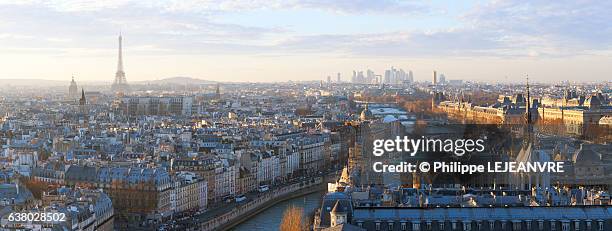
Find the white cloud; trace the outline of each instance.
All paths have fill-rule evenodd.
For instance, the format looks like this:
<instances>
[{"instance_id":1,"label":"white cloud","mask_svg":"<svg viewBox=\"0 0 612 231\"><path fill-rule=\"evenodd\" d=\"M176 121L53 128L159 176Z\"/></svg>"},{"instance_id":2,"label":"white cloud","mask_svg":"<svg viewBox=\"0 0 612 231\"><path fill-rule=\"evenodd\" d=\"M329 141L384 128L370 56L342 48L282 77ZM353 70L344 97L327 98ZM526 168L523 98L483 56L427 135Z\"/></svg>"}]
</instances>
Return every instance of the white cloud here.
<instances>
[{"instance_id":1,"label":"white cloud","mask_svg":"<svg viewBox=\"0 0 612 231\"><path fill-rule=\"evenodd\" d=\"M332 34L300 31L299 27L285 26L282 18L278 18L278 25L251 26L218 22L214 17L230 12L240 12L261 9L279 10L296 9L311 9L330 12L334 15L352 14L367 18L385 14L404 16L416 14L425 17L455 17L444 11L441 16L427 1L410 2L387 0L376 1L362 0L343 0L335 1L311 0L198 1L194 0L180 1L74 1L48 1L36 0L11 2L0 0L0 39L2 51L14 54L73 57L108 57L112 64L116 51L116 36L121 29L124 35L124 43L128 57L179 56L261 56L290 57L305 56L351 58L364 58L398 60L404 58L423 58L435 60L443 58L529 58L540 59L586 55L611 57L612 51L612 27L608 25L612 18L607 10L612 8L612 3L595 1L496 1L485 3L463 14L452 27L430 30L421 30L400 26L385 33L372 33L366 28L359 34Z\"/></svg>"},{"instance_id":2,"label":"white cloud","mask_svg":"<svg viewBox=\"0 0 612 231\"><path fill-rule=\"evenodd\" d=\"M609 23L612 19L612 14L608 13L612 6L612 2L606 1L593 1L589 0L577 1L569 1L565 0L557 1L532 1L505 0L501 1L494 1L480 6L468 13L463 17L475 28L482 31L494 31L502 42L515 49L531 50L531 53L537 53L541 55L578 55L588 50L597 49L607 49L612 43L612 28Z\"/></svg>"},{"instance_id":3,"label":"white cloud","mask_svg":"<svg viewBox=\"0 0 612 231\"><path fill-rule=\"evenodd\" d=\"M33 36L20 34L8 33L0 33L0 40L3 39L29 39L33 38Z\"/></svg>"}]
</instances>

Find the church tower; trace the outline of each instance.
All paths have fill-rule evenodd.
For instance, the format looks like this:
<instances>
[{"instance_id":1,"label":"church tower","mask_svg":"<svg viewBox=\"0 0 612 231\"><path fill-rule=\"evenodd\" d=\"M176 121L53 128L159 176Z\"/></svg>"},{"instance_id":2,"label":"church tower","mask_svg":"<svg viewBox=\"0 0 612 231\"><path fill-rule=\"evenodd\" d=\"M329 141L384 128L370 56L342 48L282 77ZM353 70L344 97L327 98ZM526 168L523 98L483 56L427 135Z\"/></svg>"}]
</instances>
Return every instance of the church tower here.
<instances>
[{"instance_id":1,"label":"church tower","mask_svg":"<svg viewBox=\"0 0 612 231\"><path fill-rule=\"evenodd\" d=\"M81 97L79 100L79 110L80 116L86 124L88 121L88 117L89 117L87 108L86 103L87 103L86 100L84 90L83 88L82 91Z\"/></svg>"},{"instance_id":2,"label":"church tower","mask_svg":"<svg viewBox=\"0 0 612 231\"><path fill-rule=\"evenodd\" d=\"M218 83L217 82L215 94L215 99L217 99L217 100L221 98L220 88L220 84Z\"/></svg>"},{"instance_id":3,"label":"church tower","mask_svg":"<svg viewBox=\"0 0 612 231\"><path fill-rule=\"evenodd\" d=\"M118 38L119 47L118 48L118 63L117 70L116 72L114 81L111 87L111 91L115 93L124 93L129 90L129 88L123 67L122 50L122 35L120 34Z\"/></svg>"}]
</instances>

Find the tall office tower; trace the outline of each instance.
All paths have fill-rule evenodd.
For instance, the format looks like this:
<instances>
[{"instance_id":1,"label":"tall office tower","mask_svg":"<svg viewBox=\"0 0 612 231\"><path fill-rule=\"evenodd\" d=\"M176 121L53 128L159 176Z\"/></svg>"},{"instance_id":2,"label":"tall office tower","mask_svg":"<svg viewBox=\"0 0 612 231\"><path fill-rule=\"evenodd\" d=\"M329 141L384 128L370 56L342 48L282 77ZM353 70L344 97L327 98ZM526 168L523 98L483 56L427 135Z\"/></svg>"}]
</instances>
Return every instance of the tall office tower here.
<instances>
[{"instance_id":1,"label":"tall office tower","mask_svg":"<svg viewBox=\"0 0 612 231\"><path fill-rule=\"evenodd\" d=\"M330 85L331 85L331 76L327 76L327 84Z\"/></svg>"},{"instance_id":2,"label":"tall office tower","mask_svg":"<svg viewBox=\"0 0 612 231\"><path fill-rule=\"evenodd\" d=\"M72 76L72 80L69 87L69 91L68 98L72 100L74 100L78 98L78 88L76 83L74 79L74 76Z\"/></svg>"},{"instance_id":3,"label":"tall office tower","mask_svg":"<svg viewBox=\"0 0 612 231\"><path fill-rule=\"evenodd\" d=\"M337 73L337 83L341 83L341 73Z\"/></svg>"},{"instance_id":4,"label":"tall office tower","mask_svg":"<svg viewBox=\"0 0 612 231\"><path fill-rule=\"evenodd\" d=\"M403 83L406 79L406 72L402 69L400 69L399 72L399 76L396 82L397 83Z\"/></svg>"},{"instance_id":5,"label":"tall office tower","mask_svg":"<svg viewBox=\"0 0 612 231\"><path fill-rule=\"evenodd\" d=\"M365 83L365 78L363 72L364 71L359 71L357 77L358 80L356 81L359 83Z\"/></svg>"},{"instance_id":6,"label":"tall office tower","mask_svg":"<svg viewBox=\"0 0 612 231\"><path fill-rule=\"evenodd\" d=\"M388 83L390 82L391 74L391 70L385 70L384 79L381 81L384 83Z\"/></svg>"},{"instance_id":7,"label":"tall office tower","mask_svg":"<svg viewBox=\"0 0 612 231\"><path fill-rule=\"evenodd\" d=\"M445 83L446 82L445 75L444 74L440 74L439 83Z\"/></svg>"},{"instance_id":8,"label":"tall office tower","mask_svg":"<svg viewBox=\"0 0 612 231\"><path fill-rule=\"evenodd\" d=\"M413 73L410 69L408 75L408 80L411 82L415 81L414 80Z\"/></svg>"},{"instance_id":9,"label":"tall office tower","mask_svg":"<svg viewBox=\"0 0 612 231\"><path fill-rule=\"evenodd\" d=\"M116 72L114 81L111 87L111 91L115 92L116 93L124 93L128 91L129 89L126 78L125 73L123 69L122 52L122 38L121 33L118 38L119 47L118 48L118 63L117 70Z\"/></svg>"},{"instance_id":10,"label":"tall office tower","mask_svg":"<svg viewBox=\"0 0 612 231\"><path fill-rule=\"evenodd\" d=\"M355 78L357 78L357 74L355 70L353 70L353 74L351 80L352 83L356 83L357 79Z\"/></svg>"},{"instance_id":11,"label":"tall office tower","mask_svg":"<svg viewBox=\"0 0 612 231\"><path fill-rule=\"evenodd\" d=\"M437 73L434 69L433 74L433 83L432 81L433 85L435 85L437 84Z\"/></svg>"},{"instance_id":12,"label":"tall office tower","mask_svg":"<svg viewBox=\"0 0 612 231\"><path fill-rule=\"evenodd\" d=\"M375 75L374 71L373 71L369 69L367 71L366 80L365 78L364 83L370 84L371 83L375 80Z\"/></svg>"}]
</instances>

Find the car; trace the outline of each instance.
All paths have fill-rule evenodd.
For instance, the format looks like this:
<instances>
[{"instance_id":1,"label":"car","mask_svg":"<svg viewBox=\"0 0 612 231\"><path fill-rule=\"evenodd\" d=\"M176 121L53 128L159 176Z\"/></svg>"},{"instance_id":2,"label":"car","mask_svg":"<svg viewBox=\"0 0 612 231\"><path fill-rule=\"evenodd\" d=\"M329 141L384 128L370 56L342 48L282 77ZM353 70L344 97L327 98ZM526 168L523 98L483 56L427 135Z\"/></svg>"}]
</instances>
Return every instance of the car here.
<instances>
[{"instance_id":1,"label":"car","mask_svg":"<svg viewBox=\"0 0 612 231\"><path fill-rule=\"evenodd\" d=\"M247 197L244 195L239 195L235 197L235 200L237 203L242 202L247 200Z\"/></svg>"},{"instance_id":2,"label":"car","mask_svg":"<svg viewBox=\"0 0 612 231\"><path fill-rule=\"evenodd\" d=\"M226 196L223 200L228 203L232 202L234 199L234 197L232 196Z\"/></svg>"},{"instance_id":3,"label":"car","mask_svg":"<svg viewBox=\"0 0 612 231\"><path fill-rule=\"evenodd\" d=\"M269 186L267 185L262 185L258 187L258 191L261 192L265 192L269 190Z\"/></svg>"}]
</instances>

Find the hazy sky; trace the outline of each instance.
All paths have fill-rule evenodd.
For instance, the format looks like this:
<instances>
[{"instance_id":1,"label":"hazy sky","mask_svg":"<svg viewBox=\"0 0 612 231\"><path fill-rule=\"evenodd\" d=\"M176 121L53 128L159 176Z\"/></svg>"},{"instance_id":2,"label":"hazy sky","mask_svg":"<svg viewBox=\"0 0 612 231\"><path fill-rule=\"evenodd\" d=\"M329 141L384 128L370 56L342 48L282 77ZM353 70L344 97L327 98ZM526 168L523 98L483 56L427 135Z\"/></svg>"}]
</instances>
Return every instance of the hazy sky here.
<instances>
[{"instance_id":1,"label":"hazy sky","mask_svg":"<svg viewBox=\"0 0 612 231\"><path fill-rule=\"evenodd\" d=\"M598 81L612 79L612 24L612 1L538 1L453 1L332 0L226 1L188 0L174 1L113 0L95 1L25 0L13 1L0 0L0 78L37 78L69 81L74 72L77 81L112 81L116 70L117 36L121 30L124 37L124 65L128 81L151 80L174 76L186 76L219 81L258 81L321 80L340 71L345 81L353 69L362 70L369 68L380 74L390 66L413 71L417 80L430 79L432 69L444 73L448 79L465 79L499 81L521 81L525 73L537 81L557 81L561 80Z\"/></svg>"}]
</instances>

